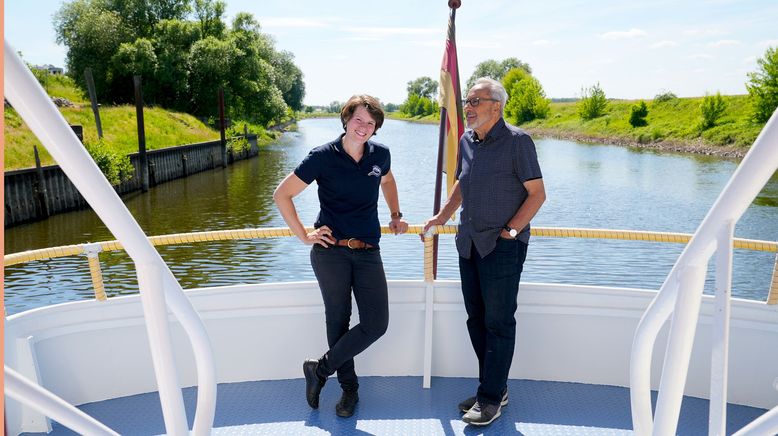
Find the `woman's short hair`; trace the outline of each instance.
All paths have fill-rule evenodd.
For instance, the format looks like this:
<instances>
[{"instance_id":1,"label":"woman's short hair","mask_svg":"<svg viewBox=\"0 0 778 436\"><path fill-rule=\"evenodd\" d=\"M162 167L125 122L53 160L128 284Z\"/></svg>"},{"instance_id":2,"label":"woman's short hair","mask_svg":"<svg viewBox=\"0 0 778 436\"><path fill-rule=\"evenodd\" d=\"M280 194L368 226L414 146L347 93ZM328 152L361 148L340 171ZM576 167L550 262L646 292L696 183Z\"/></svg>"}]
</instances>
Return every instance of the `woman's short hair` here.
<instances>
[{"instance_id":1,"label":"woman's short hair","mask_svg":"<svg viewBox=\"0 0 778 436\"><path fill-rule=\"evenodd\" d=\"M376 98L371 96L362 94L363 95L354 95L343 105L340 116L344 129L344 131L348 122L352 117L357 107L361 106L365 107L376 123L374 134L379 130L383 123L385 115L380 103Z\"/></svg>"},{"instance_id":2,"label":"woman's short hair","mask_svg":"<svg viewBox=\"0 0 778 436\"><path fill-rule=\"evenodd\" d=\"M498 81L488 77L482 77L477 79L471 89L480 86L486 88L489 92L491 97L500 102L502 108L504 109L508 99L508 95L503 85Z\"/></svg>"}]
</instances>

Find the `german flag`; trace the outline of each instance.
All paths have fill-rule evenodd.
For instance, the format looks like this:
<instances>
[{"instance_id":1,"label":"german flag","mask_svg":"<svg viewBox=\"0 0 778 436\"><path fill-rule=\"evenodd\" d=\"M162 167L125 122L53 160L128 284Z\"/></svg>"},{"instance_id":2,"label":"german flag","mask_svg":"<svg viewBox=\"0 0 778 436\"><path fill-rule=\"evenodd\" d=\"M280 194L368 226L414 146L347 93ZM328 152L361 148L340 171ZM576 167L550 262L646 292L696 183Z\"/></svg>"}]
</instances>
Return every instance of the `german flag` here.
<instances>
[{"instance_id":1,"label":"german flag","mask_svg":"<svg viewBox=\"0 0 778 436\"><path fill-rule=\"evenodd\" d=\"M453 0L448 3L451 8L448 25L448 31L440 74L440 94L439 101L441 109L440 137L444 138L444 166L443 170L447 175L447 193L450 194L455 178L459 139L464 132L458 64L455 37L455 20L456 10L460 5L460 1Z\"/></svg>"}]
</instances>

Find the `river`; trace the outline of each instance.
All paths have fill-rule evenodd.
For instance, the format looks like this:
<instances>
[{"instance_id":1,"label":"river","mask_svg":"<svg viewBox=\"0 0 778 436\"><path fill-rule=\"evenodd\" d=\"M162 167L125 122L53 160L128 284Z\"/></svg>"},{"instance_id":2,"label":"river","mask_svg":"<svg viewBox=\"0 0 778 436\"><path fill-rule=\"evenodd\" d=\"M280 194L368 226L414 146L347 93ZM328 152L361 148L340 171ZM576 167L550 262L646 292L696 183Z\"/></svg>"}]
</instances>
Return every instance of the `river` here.
<instances>
[{"instance_id":1,"label":"river","mask_svg":"<svg viewBox=\"0 0 778 436\"><path fill-rule=\"evenodd\" d=\"M662 153L618 146L577 143L563 140L537 139L536 145L549 199L533 221L534 226L601 228L693 233L736 168L737 162L712 157ZM258 158L239 162L225 170L216 169L154 187L146 194L132 194L123 200L148 235L245 228L286 226L272 202L272 189L293 169L312 147L328 141L343 131L337 118L301 120L298 131L286 133L278 142L262 150ZM531 243L522 281L588 284L658 289L684 245L586 239L534 238ZM184 288L258 282L314 280L308 260L308 247L292 238L201 243L157 248ZM375 139L391 147L392 169L398 184L401 208L409 224L421 224L431 215L438 132L437 126L387 120ZM5 302L7 314L50 304L92 298L91 282L85 257L77 256L8 267L5 271ZM5 231L5 253L55 246L115 239L91 210L55 215L44 221L17 226ZM742 298L765 300L770 282L776 253L735 250L733 295ZM735 228L735 237L778 241L778 176L773 178ZM423 277L422 246L417 235L384 235L381 244L387 277L391 279L417 279ZM137 282L131 260L122 252L101 253L106 292L109 296L137 293ZM442 235L438 278L455 279L459 277L452 235ZM311 226L319 209L314 185L295 199L302 222ZM388 208L380 199L379 215L388 223ZM706 288L710 293L713 275L709 272Z\"/></svg>"}]
</instances>

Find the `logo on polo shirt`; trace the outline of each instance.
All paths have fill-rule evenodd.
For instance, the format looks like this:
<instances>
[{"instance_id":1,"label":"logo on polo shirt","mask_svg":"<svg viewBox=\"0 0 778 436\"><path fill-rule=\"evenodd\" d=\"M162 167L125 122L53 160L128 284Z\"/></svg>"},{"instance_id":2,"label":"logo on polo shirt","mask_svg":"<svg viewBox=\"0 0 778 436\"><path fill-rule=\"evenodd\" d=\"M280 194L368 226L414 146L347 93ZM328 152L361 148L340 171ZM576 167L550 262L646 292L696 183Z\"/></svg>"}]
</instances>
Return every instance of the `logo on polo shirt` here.
<instances>
[{"instance_id":1,"label":"logo on polo shirt","mask_svg":"<svg viewBox=\"0 0 778 436\"><path fill-rule=\"evenodd\" d=\"M380 177L381 173L381 170L379 166L375 165L372 168L371 172L367 175L369 176L373 176Z\"/></svg>"}]
</instances>

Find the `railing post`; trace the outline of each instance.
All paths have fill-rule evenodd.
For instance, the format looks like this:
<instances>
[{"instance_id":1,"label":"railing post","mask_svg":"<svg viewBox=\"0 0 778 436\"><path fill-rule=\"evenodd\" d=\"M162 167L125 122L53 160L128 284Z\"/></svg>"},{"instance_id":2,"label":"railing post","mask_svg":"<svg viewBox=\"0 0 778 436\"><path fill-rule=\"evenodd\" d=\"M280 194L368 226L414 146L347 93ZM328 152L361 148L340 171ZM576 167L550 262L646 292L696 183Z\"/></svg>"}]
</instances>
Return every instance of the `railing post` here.
<instances>
[{"instance_id":1,"label":"railing post","mask_svg":"<svg viewBox=\"0 0 778 436\"><path fill-rule=\"evenodd\" d=\"M680 413L680 409L690 361L693 342L696 330L707 264L702 262L706 259L694 259L695 263L690 262L681 267L679 274L679 287L668 337L654 419L653 434L662 435L675 434Z\"/></svg>"},{"instance_id":2,"label":"railing post","mask_svg":"<svg viewBox=\"0 0 778 436\"><path fill-rule=\"evenodd\" d=\"M709 408L709 435L726 435L726 419L728 368L729 334L730 319L733 247L734 222L729 221L724 223L717 237L715 297L715 308L713 319L711 361L711 374Z\"/></svg>"},{"instance_id":3,"label":"railing post","mask_svg":"<svg viewBox=\"0 0 778 436\"><path fill-rule=\"evenodd\" d=\"M99 254L102 250L101 244L96 243L94 244L86 244L84 247L84 252L88 259L95 297L99 301L103 301L107 300L99 258Z\"/></svg>"},{"instance_id":4,"label":"railing post","mask_svg":"<svg viewBox=\"0 0 778 436\"><path fill-rule=\"evenodd\" d=\"M175 365L165 297L162 267L152 262L142 263L136 262L137 274L140 292L140 297L146 319L146 326L154 369L156 377L166 430L169 435L185 435L189 433L182 394Z\"/></svg>"},{"instance_id":5,"label":"railing post","mask_svg":"<svg viewBox=\"0 0 778 436\"><path fill-rule=\"evenodd\" d=\"M431 388L432 345L434 310L434 274L433 269L434 259L434 241L430 232L424 236L424 255L425 299L425 326L424 357L423 380L423 388Z\"/></svg>"}]
</instances>

